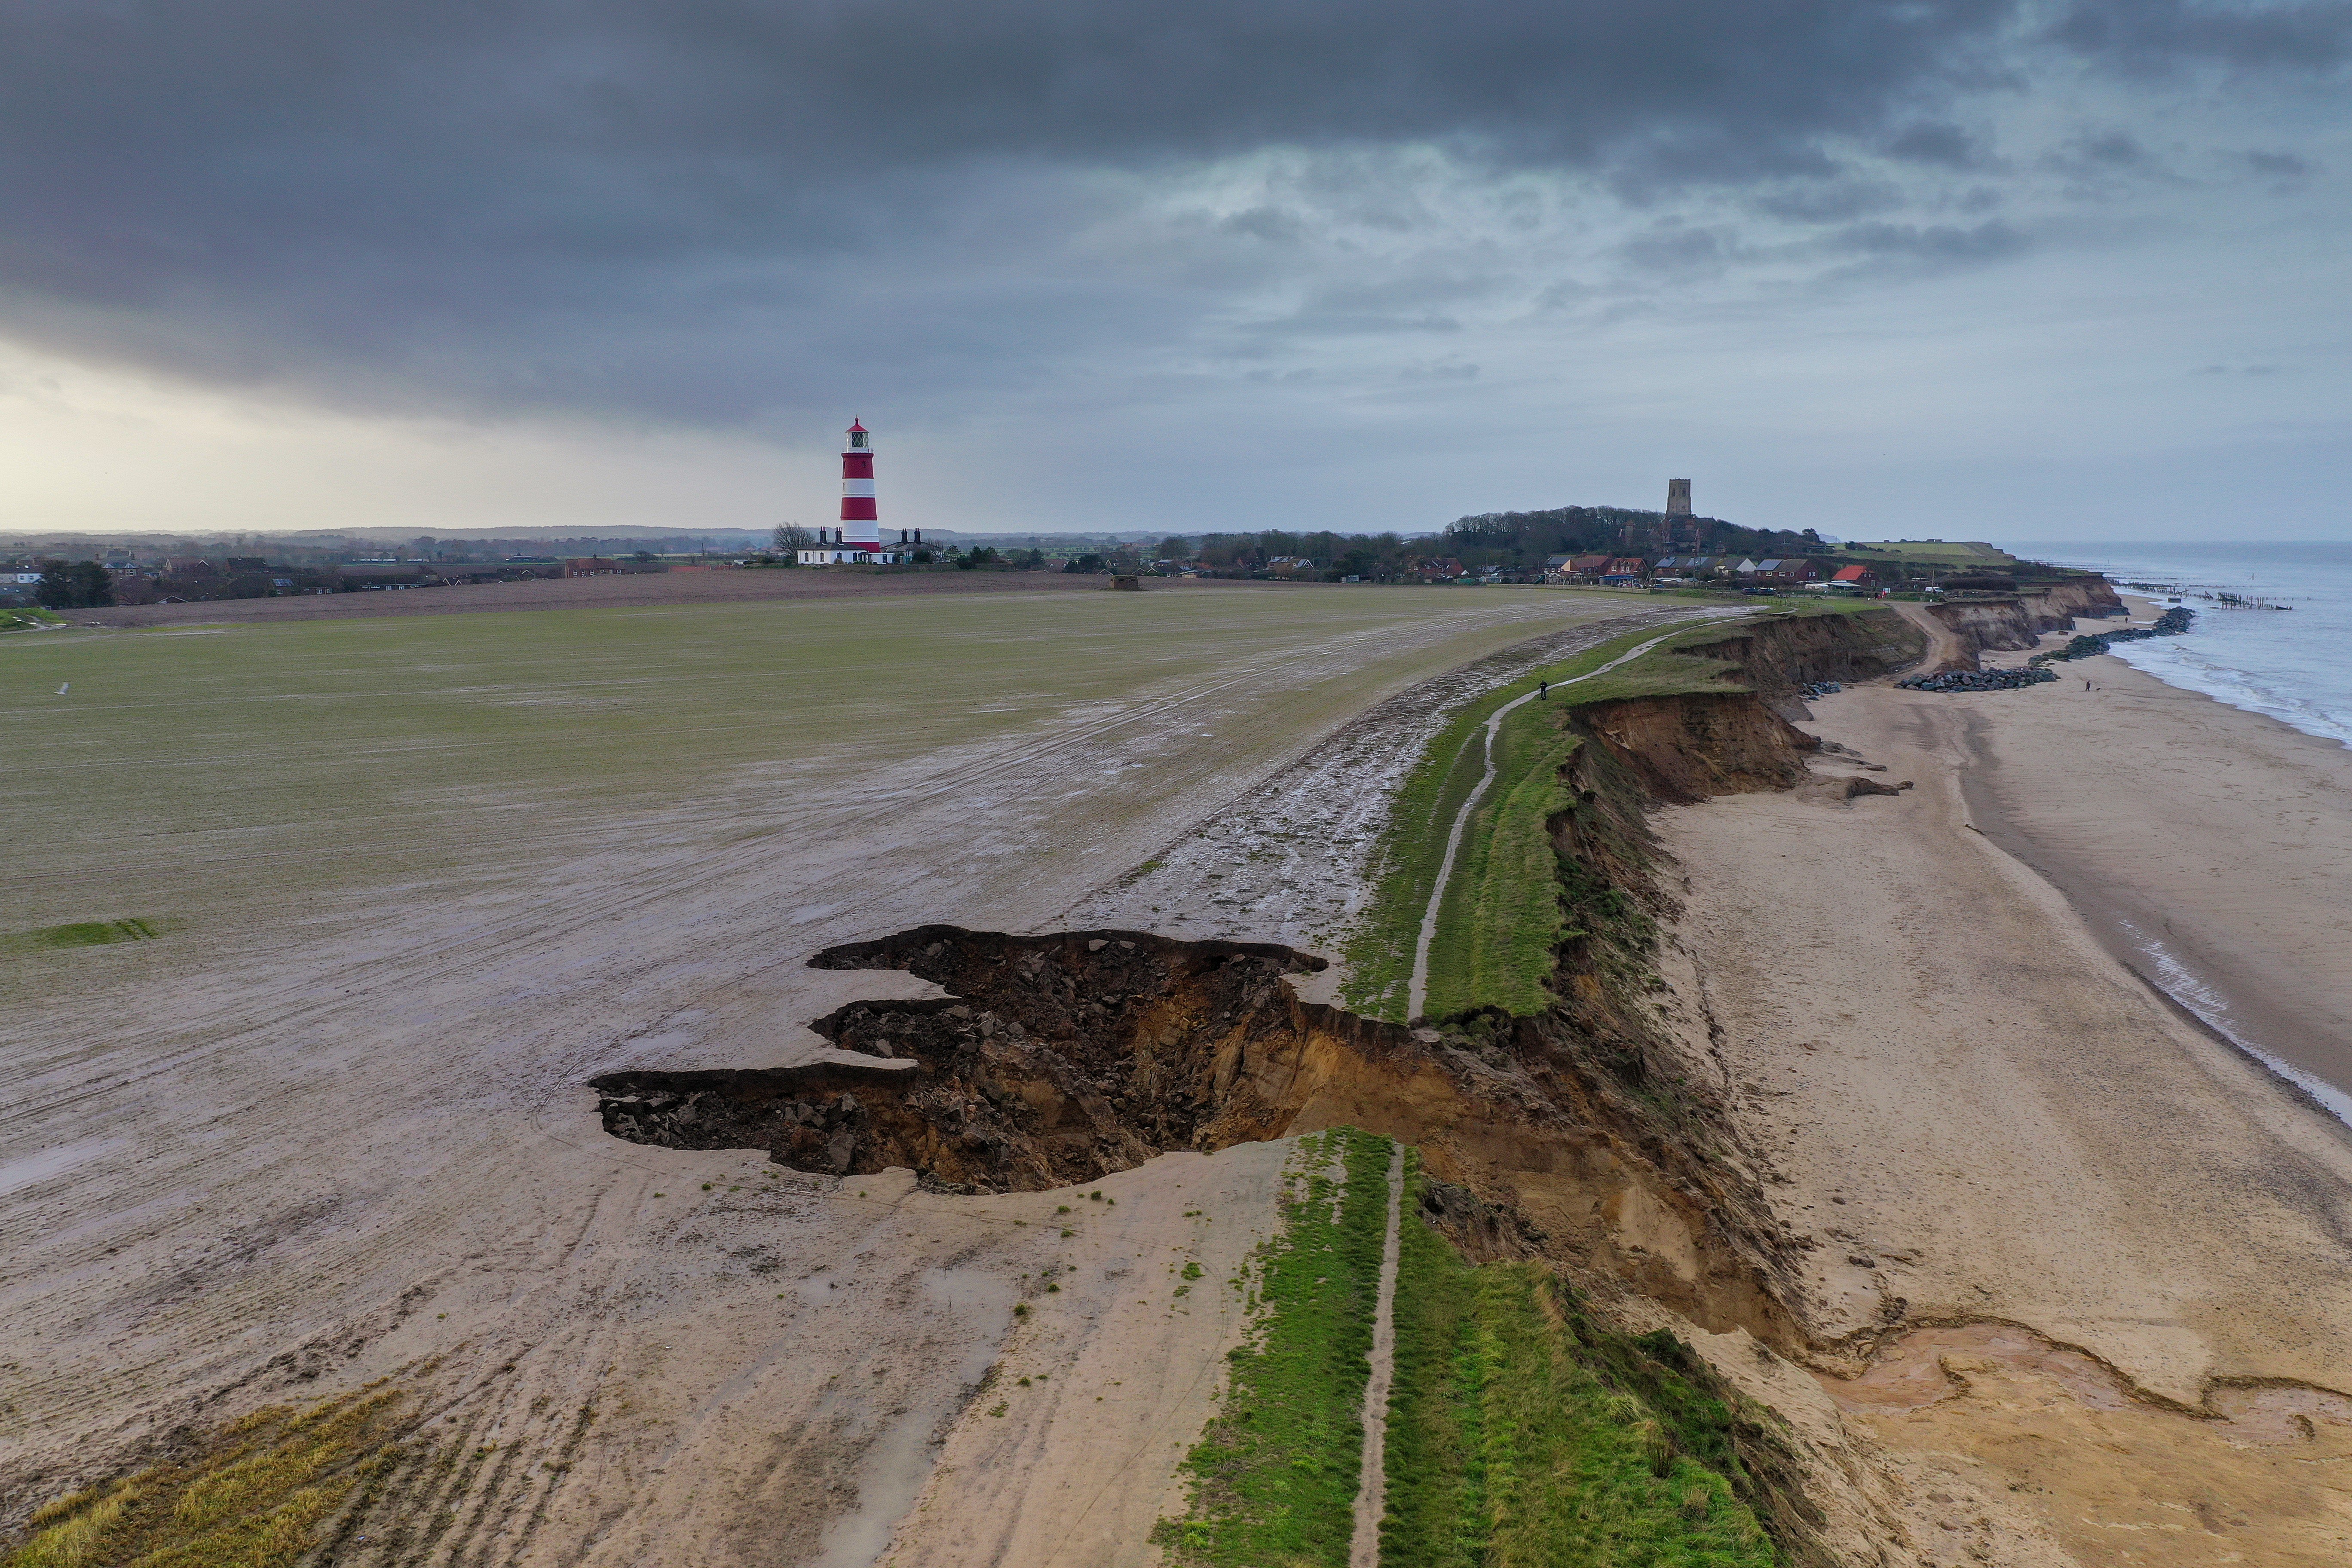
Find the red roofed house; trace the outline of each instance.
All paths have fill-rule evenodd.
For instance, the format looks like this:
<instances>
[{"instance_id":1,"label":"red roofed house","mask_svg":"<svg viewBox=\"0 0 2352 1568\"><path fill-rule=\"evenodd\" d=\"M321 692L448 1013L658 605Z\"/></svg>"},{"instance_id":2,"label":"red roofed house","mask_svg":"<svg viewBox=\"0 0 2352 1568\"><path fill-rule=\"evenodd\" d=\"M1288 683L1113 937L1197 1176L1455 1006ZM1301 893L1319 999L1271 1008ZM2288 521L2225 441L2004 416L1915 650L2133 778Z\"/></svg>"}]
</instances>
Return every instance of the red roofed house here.
<instances>
[{"instance_id":1,"label":"red roofed house","mask_svg":"<svg viewBox=\"0 0 2352 1568\"><path fill-rule=\"evenodd\" d=\"M1877 579L1868 566L1860 564L1843 566L1834 573L1830 580L1832 584L1859 587L1872 587L1877 585Z\"/></svg>"}]
</instances>

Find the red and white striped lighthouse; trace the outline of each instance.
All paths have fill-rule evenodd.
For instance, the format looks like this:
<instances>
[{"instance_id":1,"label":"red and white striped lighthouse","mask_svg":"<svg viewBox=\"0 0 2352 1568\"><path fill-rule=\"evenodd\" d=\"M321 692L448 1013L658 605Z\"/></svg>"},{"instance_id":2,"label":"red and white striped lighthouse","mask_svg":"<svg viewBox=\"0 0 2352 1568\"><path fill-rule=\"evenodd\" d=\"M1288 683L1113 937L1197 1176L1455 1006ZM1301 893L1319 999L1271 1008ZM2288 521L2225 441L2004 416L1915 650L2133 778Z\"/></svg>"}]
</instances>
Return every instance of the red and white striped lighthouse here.
<instances>
[{"instance_id":1,"label":"red and white striped lighthouse","mask_svg":"<svg viewBox=\"0 0 2352 1568\"><path fill-rule=\"evenodd\" d=\"M853 420L842 455L842 493L839 538L854 546L863 545L878 552L880 544L870 435L857 419Z\"/></svg>"},{"instance_id":2,"label":"red and white striped lighthouse","mask_svg":"<svg viewBox=\"0 0 2352 1568\"><path fill-rule=\"evenodd\" d=\"M900 530L896 544L884 544L878 525L870 432L854 419L842 453L842 497L837 526L818 530L815 546L799 552L803 564L892 564L906 562L921 548L920 530Z\"/></svg>"}]
</instances>

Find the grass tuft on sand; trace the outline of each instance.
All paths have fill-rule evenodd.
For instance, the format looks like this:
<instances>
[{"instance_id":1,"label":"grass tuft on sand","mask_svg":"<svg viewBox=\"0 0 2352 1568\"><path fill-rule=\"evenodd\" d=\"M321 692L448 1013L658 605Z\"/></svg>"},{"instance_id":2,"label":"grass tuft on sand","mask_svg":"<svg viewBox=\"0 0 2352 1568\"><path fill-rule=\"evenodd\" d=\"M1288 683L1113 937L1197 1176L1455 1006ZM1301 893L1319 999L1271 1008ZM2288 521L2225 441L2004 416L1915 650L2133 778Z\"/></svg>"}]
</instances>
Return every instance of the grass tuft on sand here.
<instances>
[{"instance_id":1,"label":"grass tuft on sand","mask_svg":"<svg viewBox=\"0 0 2352 1568\"><path fill-rule=\"evenodd\" d=\"M1191 1497L1183 1517L1161 1521L1153 1536L1171 1563L1197 1568L1342 1568L1349 1559L1362 1443L1361 1415L1384 1237L1391 1142L1386 1139L1343 1128L1303 1139L1282 1230L1259 1253L1261 1319L1251 1338L1230 1353L1231 1378L1219 1411L1182 1464Z\"/></svg>"},{"instance_id":2,"label":"grass tuft on sand","mask_svg":"<svg viewBox=\"0 0 2352 1568\"><path fill-rule=\"evenodd\" d=\"M83 947L155 939L163 934L153 922L136 917L110 921L73 922L0 936L0 951L23 951Z\"/></svg>"},{"instance_id":3,"label":"grass tuft on sand","mask_svg":"<svg viewBox=\"0 0 2352 1568\"><path fill-rule=\"evenodd\" d=\"M328 1401L302 1413L286 1405L265 1408L220 1430L190 1455L59 1498L31 1515L28 1540L5 1561L5 1568L86 1568L136 1563L142 1568L278 1568L296 1563L318 1544L323 1526L344 1510L366 1481L387 1462L396 1393L378 1387Z\"/></svg>"},{"instance_id":4,"label":"grass tuft on sand","mask_svg":"<svg viewBox=\"0 0 2352 1568\"><path fill-rule=\"evenodd\" d=\"M1479 1568L1487 1564L1643 1564L1656 1568L1772 1568L1784 1558L1738 1491L1749 1483L1734 1447L1735 1415L1690 1352L1670 1335L1626 1336L1598 1328L1550 1271L1530 1263L1467 1264L1434 1229L1411 1217L1402 1228L1396 1309L1396 1378L1390 1410L1381 1560L1385 1568ZM1409 1154L1408 1199L1421 1187L1417 1159Z\"/></svg>"}]
</instances>

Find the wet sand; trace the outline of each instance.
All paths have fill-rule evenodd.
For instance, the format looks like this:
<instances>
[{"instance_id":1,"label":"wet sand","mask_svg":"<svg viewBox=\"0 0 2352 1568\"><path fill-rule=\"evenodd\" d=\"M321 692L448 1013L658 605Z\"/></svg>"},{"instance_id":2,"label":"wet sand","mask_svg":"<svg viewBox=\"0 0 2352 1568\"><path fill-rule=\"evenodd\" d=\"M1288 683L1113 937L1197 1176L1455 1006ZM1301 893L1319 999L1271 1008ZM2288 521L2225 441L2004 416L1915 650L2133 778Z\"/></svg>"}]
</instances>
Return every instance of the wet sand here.
<instances>
[{"instance_id":1,"label":"wet sand","mask_svg":"<svg viewBox=\"0 0 2352 1568\"><path fill-rule=\"evenodd\" d=\"M1962 775L1965 797L1979 827L2063 890L2112 953L2228 1037L2284 1061L2340 1091L2352 1090L2352 749L2159 680L2111 657L2064 664L2058 685L2033 689L2026 701L1979 709L1963 720L1969 761ZM2336 1109L2352 1110L2352 1092Z\"/></svg>"},{"instance_id":2,"label":"wet sand","mask_svg":"<svg viewBox=\"0 0 2352 1568\"><path fill-rule=\"evenodd\" d=\"M2327 1479L2352 1440L2352 1131L2152 988L2101 925L2116 908L2151 921L2227 995L2276 991L2267 1019L2315 1061L2347 998L2339 932L2351 902L2340 752L2099 658L2052 687L1951 697L1864 686L1818 701L1808 728L1916 786L1900 795L1843 798L1853 759L1822 755L1811 784L1662 812L1657 825L1685 879L1677 941L1694 957L1724 1083L1769 1168L1776 1213L1811 1247L1806 1310L1825 1350L1817 1369L1851 1425L1884 1443L1922 1498L1974 1496L2028 1511L2078 1563L2339 1563L2352 1548L2352 1495Z\"/></svg>"}]
</instances>

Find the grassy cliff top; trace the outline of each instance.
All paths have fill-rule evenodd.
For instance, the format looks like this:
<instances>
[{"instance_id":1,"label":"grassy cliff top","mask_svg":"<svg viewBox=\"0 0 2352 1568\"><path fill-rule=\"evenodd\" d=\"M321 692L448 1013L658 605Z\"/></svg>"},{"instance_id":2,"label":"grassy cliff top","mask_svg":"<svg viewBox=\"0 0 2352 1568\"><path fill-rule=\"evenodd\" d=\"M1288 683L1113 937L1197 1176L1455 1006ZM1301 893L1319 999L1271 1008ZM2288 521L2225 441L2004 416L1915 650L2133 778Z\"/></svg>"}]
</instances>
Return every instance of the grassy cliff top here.
<instances>
[{"instance_id":1,"label":"grassy cliff top","mask_svg":"<svg viewBox=\"0 0 2352 1568\"><path fill-rule=\"evenodd\" d=\"M1727 617L1694 625L1628 665L1575 686L1561 695L1570 708L1601 702L1702 692L1742 691L1753 689L1738 665L1690 651L1717 644L1776 621L1852 616L1885 607L1872 598L1809 597L1748 601L1756 614L1737 619Z\"/></svg>"},{"instance_id":2,"label":"grassy cliff top","mask_svg":"<svg viewBox=\"0 0 2352 1568\"><path fill-rule=\"evenodd\" d=\"M1994 566L2013 563L2018 558L1985 542L1906 541L1853 542L1833 548L1834 554L1865 553L1924 563Z\"/></svg>"}]
</instances>

